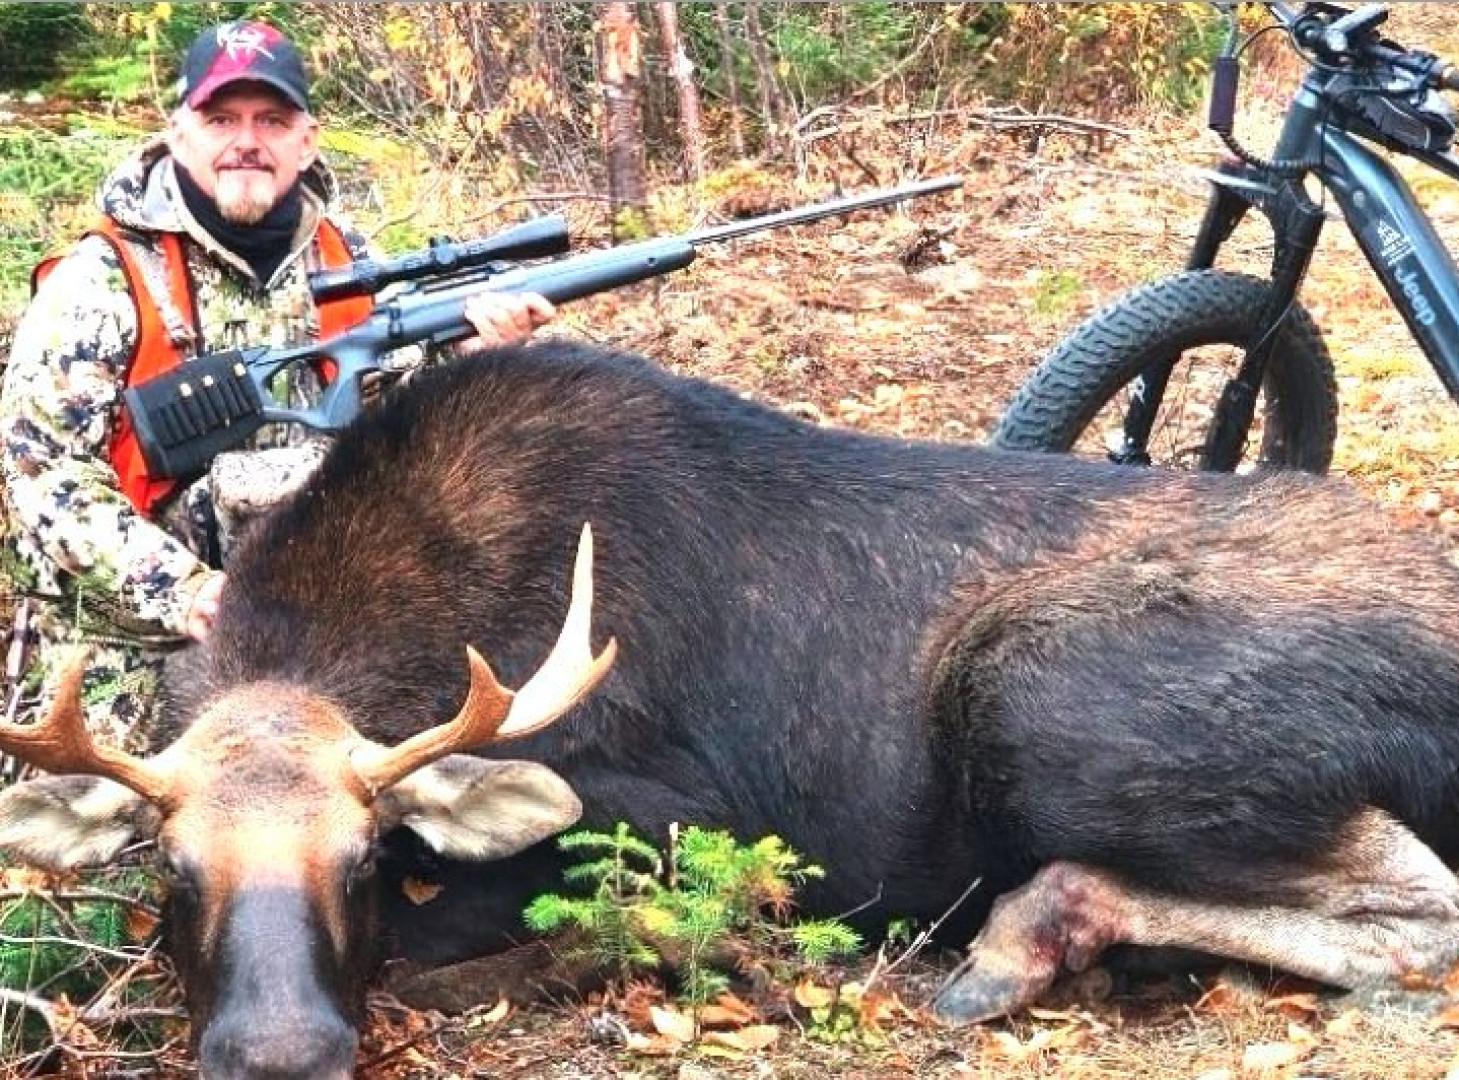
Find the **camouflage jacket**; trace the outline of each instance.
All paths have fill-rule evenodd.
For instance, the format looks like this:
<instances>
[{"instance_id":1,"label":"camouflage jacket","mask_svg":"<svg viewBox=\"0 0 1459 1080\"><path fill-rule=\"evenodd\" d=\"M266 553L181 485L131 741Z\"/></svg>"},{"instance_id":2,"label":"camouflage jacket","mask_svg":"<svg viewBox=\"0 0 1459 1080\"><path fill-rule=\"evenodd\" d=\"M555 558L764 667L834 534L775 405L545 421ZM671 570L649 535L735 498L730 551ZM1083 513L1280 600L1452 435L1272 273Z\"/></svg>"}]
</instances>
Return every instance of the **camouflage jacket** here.
<instances>
[{"instance_id":1,"label":"camouflage jacket","mask_svg":"<svg viewBox=\"0 0 1459 1080\"><path fill-rule=\"evenodd\" d=\"M137 333L137 315L119 258L107 240L93 235L78 242L44 280L17 327L0 401L0 469L7 491L6 563L19 588L75 606L71 618L93 624L98 635L158 643L179 637L196 579L209 568L177 533L139 514L123 495L107 454ZM161 139L151 140L104 181L97 196L100 211L143 238L136 246L144 262L161 266L161 244L144 242L165 232L181 233L194 290L196 355L242 344L287 347L317 338L319 323L305 275L314 265L312 236L335 193L335 181L325 165L317 162L304 176L305 208L292 253L267 282L258 282L245 262L222 248L190 217L178 193L172 161ZM363 239L341 221L349 246L363 256ZM296 402L316 394L318 387L296 386L289 391Z\"/></svg>"}]
</instances>

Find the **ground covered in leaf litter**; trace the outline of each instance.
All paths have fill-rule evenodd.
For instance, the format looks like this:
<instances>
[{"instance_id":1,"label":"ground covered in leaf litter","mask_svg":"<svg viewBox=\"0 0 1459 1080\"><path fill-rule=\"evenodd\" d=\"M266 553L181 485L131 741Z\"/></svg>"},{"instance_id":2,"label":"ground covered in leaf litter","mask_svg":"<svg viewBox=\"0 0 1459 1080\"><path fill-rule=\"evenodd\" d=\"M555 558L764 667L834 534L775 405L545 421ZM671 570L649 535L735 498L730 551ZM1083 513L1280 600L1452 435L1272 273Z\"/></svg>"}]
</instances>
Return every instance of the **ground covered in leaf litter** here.
<instances>
[{"instance_id":1,"label":"ground covered in leaf litter","mask_svg":"<svg viewBox=\"0 0 1459 1080\"><path fill-rule=\"evenodd\" d=\"M720 381L812 420L919 438L983 440L1030 367L1083 316L1130 285L1181 265L1201 211L1204 186L1196 171L1217 159L1217 144L1196 125L1165 116L1127 119L1112 131L984 116L916 133L917 176L962 171L969 180L960 194L704 250L694 268L660 282L583 302L564 314L563 331L644 353L675 370ZM1065 988L1044 1008L1011 1022L958 1031L942 1027L921 1009L948 958L890 953L849 970L725 999L695 1018L646 983L531 1006L486 999L462 1016L407 1009L386 993L374 994L360 1074L367 1077L673 1078L677 1080L1034 1077L1242 1077L1459 1078L1459 996L1441 987L1424 1009L1358 1009L1314 987L1230 969L1134 978L1100 969ZM1448 539L1459 524L1459 417L1348 238L1333 226L1324 238L1303 298L1325 330L1339 369L1342 409L1335 472ZM769 211L826 196L836 149L822 147L819 177L804 185L758 173L741 186L739 211ZM913 174L906 125L862 111L858 169L873 142L883 149L883 185ZM1251 81L1243 131L1250 146L1267 146L1284 83L1276 76ZM1417 186L1443 235L1459 238L1459 189L1419 179ZM1271 254L1268 239L1256 231L1233 248L1247 268L1259 270ZM1433 25L1435 5L1410 5L1399 17ZM181 1053L159 1063L162 1075L187 1074ZM105 1058L89 1056L92 1075L106 1075Z\"/></svg>"}]
</instances>

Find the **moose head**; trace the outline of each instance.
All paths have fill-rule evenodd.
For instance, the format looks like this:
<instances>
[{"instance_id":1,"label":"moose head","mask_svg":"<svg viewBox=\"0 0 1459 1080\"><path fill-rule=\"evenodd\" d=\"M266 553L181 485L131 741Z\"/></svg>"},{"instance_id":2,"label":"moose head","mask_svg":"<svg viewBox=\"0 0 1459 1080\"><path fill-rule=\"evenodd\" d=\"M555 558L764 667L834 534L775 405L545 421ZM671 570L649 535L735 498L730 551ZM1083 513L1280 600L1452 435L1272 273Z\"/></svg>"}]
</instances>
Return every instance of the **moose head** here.
<instances>
[{"instance_id":1,"label":"moose head","mask_svg":"<svg viewBox=\"0 0 1459 1080\"><path fill-rule=\"evenodd\" d=\"M569 610L556 645L538 671L516 693L501 686L483 656L469 646L470 690L456 717L388 747L361 737L340 705L302 686L279 682L248 682L211 699L172 745L146 759L94 742L84 723L79 693L87 656L80 652L69 664L52 707L36 725L0 725L0 748L48 774L0 792L0 849L26 862L58 871L107 864L138 842L153 842L169 886L166 940L184 985L201 1072L208 1078L342 1077L350 1074L370 966L375 912L374 861L380 836L403 825L448 858L484 861L507 857L573 824L582 812L577 797L561 776L533 761L479 759L468 751L545 727L566 712L605 676L617 651L612 639L596 657L591 652L592 534L585 527L575 566Z\"/></svg>"}]
</instances>

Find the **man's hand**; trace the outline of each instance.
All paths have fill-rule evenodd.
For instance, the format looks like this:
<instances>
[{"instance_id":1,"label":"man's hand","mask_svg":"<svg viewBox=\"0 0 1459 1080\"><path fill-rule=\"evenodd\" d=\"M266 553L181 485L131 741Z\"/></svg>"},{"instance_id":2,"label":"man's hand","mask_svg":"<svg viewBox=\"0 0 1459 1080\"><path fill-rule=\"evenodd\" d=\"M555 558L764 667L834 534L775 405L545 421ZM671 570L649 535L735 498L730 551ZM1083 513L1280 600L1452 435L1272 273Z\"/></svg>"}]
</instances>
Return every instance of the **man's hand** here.
<instances>
[{"instance_id":1,"label":"man's hand","mask_svg":"<svg viewBox=\"0 0 1459 1080\"><path fill-rule=\"evenodd\" d=\"M555 305L537 293L503 293L484 291L468 300L463 307L465 317L477 331L477 335L458 343L456 347L459 354L466 355L486 349L518 344L526 341L538 327L555 318Z\"/></svg>"},{"instance_id":2,"label":"man's hand","mask_svg":"<svg viewBox=\"0 0 1459 1080\"><path fill-rule=\"evenodd\" d=\"M220 571L214 571L203 576L190 602L184 620L184 628L187 636L196 641L202 641L210 634L217 617L221 597L226 581L226 575Z\"/></svg>"}]
</instances>

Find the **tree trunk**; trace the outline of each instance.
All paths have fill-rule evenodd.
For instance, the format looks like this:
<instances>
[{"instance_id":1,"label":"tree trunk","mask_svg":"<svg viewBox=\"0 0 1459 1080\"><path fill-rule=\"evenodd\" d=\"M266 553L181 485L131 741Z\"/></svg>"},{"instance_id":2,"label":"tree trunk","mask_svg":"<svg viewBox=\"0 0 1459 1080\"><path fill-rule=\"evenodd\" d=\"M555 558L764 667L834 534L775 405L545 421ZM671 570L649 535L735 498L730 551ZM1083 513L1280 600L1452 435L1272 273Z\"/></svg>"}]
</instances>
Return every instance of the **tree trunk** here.
<instances>
[{"instance_id":1,"label":"tree trunk","mask_svg":"<svg viewBox=\"0 0 1459 1080\"><path fill-rule=\"evenodd\" d=\"M736 159L743 159L746 153L743 130L742 114L735 58L735 52L728 14L728 0L716 0L715 14L721 53L721 68L724 74L731 126L731 146Z\"/></svg>"},{"instance_id":2,"label":"tree trunk","mask_svg":"<svg viewBox=\"0 0 1459 1080\"><path fill-rule=\"evenodd\" d=\"M785 119L786 111L769 53L765 44L765 38L760 19L760 0L745 0L746 37L755 69L766 135L766 148L772 152L780 151L788 134Z\"/></svg>"},{"instance_id":3,"label":"tree trunk","mask_svg":"<svg viewBox=\"0 0 1459 1080\"><path fill-rule=\"evenodd\" d=\"M676 89L679 115L679 124L685 160L690 178L695 181L702 178L704 170L704 151L699 94L693 78L694 66L684 49L679 29L676 2L660 2L656 4L662 47Z\"/></svg>"},{"instance_id":4,"label":"tree trunk","mask_svg":"<svg viewBox=\"0 0 1459 1080\"><path fill-rule=\"evenodd\" d=\"M609 184L609 194L616 236L625 210L641 211L646 204L645 161L641 100L641 58L639 28L634 4L625 2L599 3L598 52L599 70L605 105L604 135Z\"/></svg>"}]
</instances>

